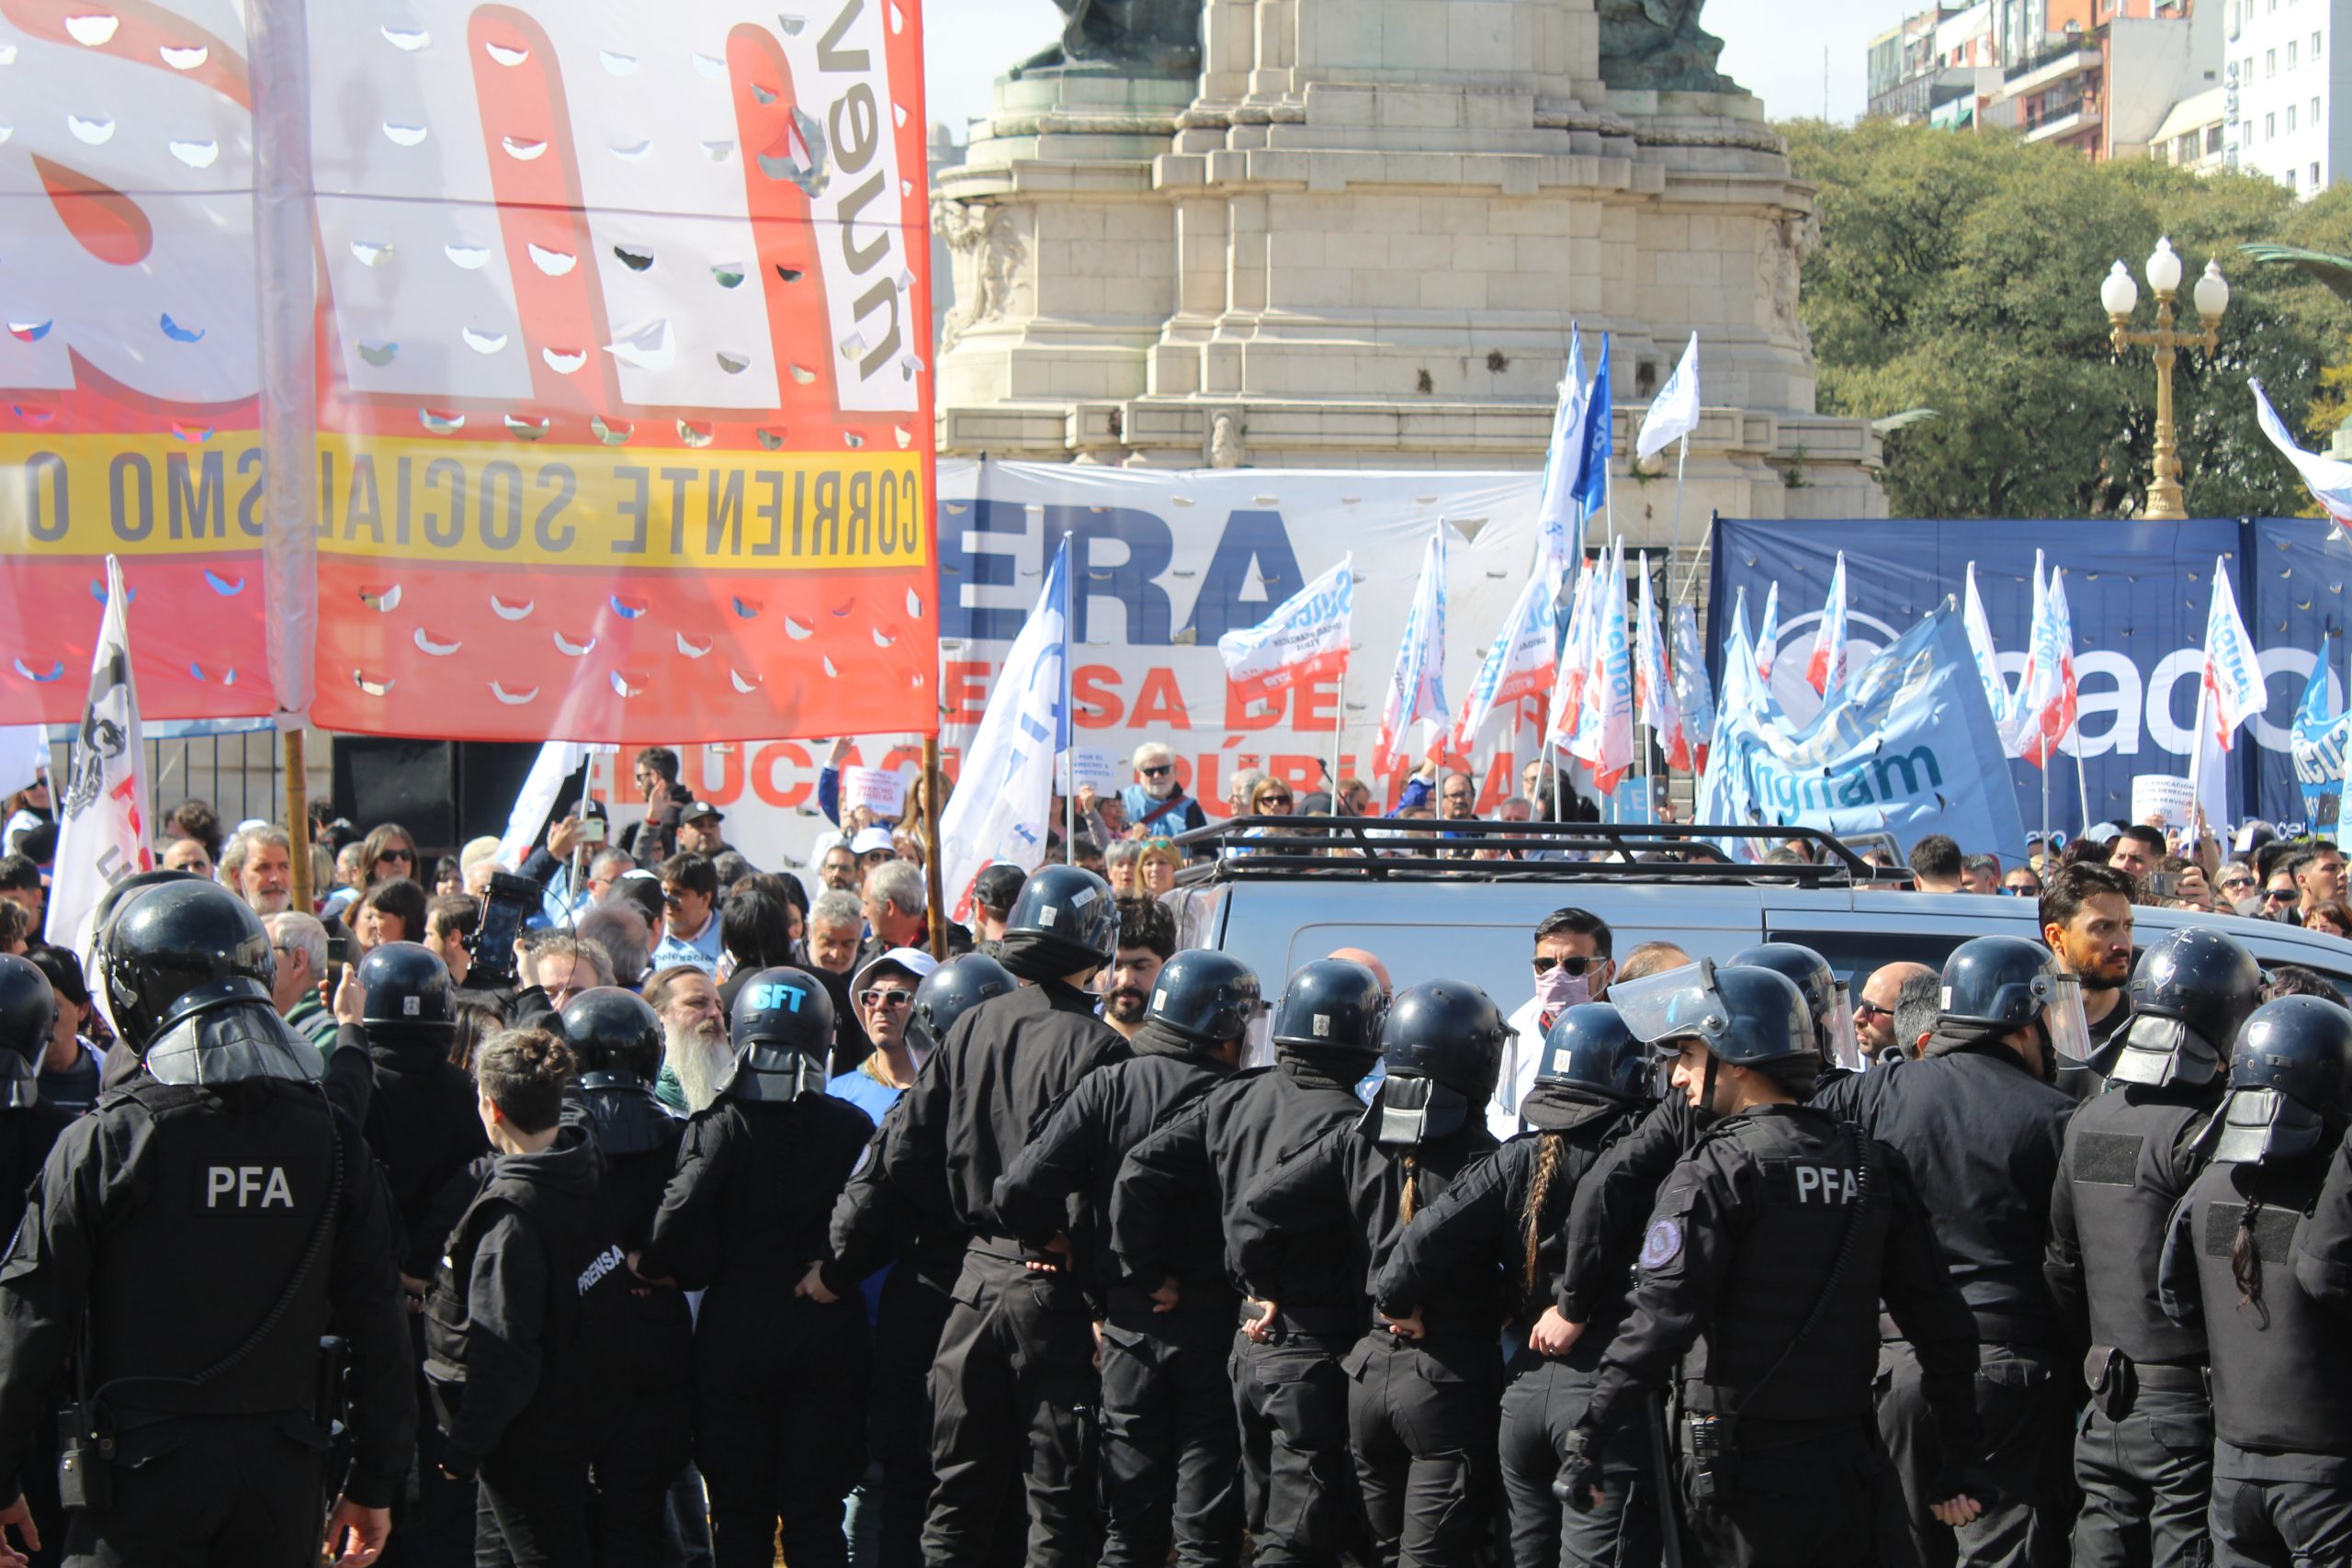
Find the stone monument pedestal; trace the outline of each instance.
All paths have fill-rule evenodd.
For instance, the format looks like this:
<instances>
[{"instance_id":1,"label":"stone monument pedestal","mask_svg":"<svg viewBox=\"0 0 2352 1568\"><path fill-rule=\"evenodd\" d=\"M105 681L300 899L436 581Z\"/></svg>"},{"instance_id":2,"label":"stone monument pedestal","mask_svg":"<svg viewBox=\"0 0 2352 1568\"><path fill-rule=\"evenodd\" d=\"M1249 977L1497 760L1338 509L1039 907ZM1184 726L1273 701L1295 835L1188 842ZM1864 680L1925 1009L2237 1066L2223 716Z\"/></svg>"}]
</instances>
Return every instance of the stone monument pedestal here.
<instances>
[{"instance_id":1,"label":"stone monument pedestal","mask_svg":"<svg viewBox=\"0 0 2352 1568\"><path fill-rule=\"evenodd\" d=\"M1542 462L1572 320L1584 328L1588 367L1610 332L1620 452L1692 330L1700 334L1704 418L1690 445L1685 514L1883 516L1878 440L1864 423L1817 415L1809 344L1796 311L1797 276L1815 211L1755 99L1741 92L1609 85L1593 0L1204 0L1203 71L1197 80L1142 79L1091 66L1007 77L963 164L940 178L937 216L956 255L957 304L941 348L942 451L1161 467L1511 468ZM1671 521L1671 488L1641 482L1618 459L1617 523L1630 539L1662 544Z\"/></svg>"}]
</instances>

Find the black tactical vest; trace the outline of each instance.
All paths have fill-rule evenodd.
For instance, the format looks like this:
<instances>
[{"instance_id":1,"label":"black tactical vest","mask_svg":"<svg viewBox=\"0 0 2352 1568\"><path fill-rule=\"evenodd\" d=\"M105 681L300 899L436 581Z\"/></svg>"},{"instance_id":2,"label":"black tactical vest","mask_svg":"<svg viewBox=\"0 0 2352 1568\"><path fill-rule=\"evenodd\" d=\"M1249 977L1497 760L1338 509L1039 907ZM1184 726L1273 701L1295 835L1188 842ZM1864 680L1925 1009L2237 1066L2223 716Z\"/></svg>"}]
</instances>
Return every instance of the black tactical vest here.
<instances>
[{"instance_id":1,"label":"black tactical vest","mask_svg":"<svg viewBox=\"0 0 2352 1568\"><path fill-rule=\"evenodd\" d=\"M94 1353L92 1384L104 1406L130 1425L152 1416L310 1412L317 1397L320 1339L329 1325L328 1288L335 1217L327 1211L339 1161L344 1190L368 1176L356 1152L344 1147L326 1100L315 1084L260 1078L210 1089L165 1085L142 1077L112 1095L96 1115L147 1125L134 1139L133 1179L142 1191L135 1211L99 1235L89 1293ZM245 1346L282 1301L286 1303L266 1338L234 1365L205 1376ZM315 1237L316 1253L296 1286L296 1272Z\"/></svg>"},{"instance_id":2,"label":"black tactical vest","mask_svg":"<svg viewBox=\"0 0 2352 1568\"><path fill-rule=\"evenodd\" d=\"M1721 1173L1746 1167L1753 1205L1713 1320L1684 1359L1685 1403L1694 1411L1739 1412L1747 1419L1808 1421L1865 1416L1870 1412L1878 1347L1877 1292L1890 1210L1882 1168L1868 1168L1855 1156L1862 1140L1822 1113L1781 1111L1741 1114L1709 1135ZM1830 1280L1850 1223L1855 1233L1842 1271ZM1799 1343L1796 1337L1819 1303L1819 1315Z\"/></svg>"},{"instance_id":3,"label":"black tactical vest","mask_svg":"<svg viewBox=\"0 0 2352 1568\"><path fill-rule=\"evenodd\" d=\"M2108 1091L2084 1105L2069 1130L2061 1177L2070 1183L2091 1334L2095 1344L2118 1348L2138 1364L2197 1365L2206 1359L2204 1335L2173 1323L2163 1312L2156 1294L2157 1268L2172 1212L2180 1193L2175 1151L2184 1129L2207 1114L2203 1108L2148 1096L2134 1086Z\"/></svg>"},{"instance_id":4,"label":"black tactical vest","mask_svg":"<svg viewBox=\"0 0 2352 1568\"><path fill-rule=\"evenodd\" d=\"M493 1222L508 1212L524 1215L526 1233L545 1249L548 1296L537 1390L501 1443L579 1438L586 1416L603 1400L605 1379L626 1360L628 1289L635 1282L605 1205L593 1191L574 1194L495 1168L451 1232L426 1304L424 1374L443 1427L451 1427L464 1394L469 1284L478 1248ZM583 1136L567 1118L564 1138Z\"/></svg>"},{"instance_id":5,"label":"black tactical vest","mask_svg":"<svg viewBox=\"0 0 2352 1568\"><path fill-rule=\"evenodd\" d=\"M2215 1435L2237 1448L2264 1451L2335 1454L2352 1453L2352 1338L2342 1317L2322 1308L2302 1291L2292 1267L2293 1242L2315 1201L2327 1161L2313 1157L2263 1168L2217 1162L2204 1170L2188 1195L2211 1376ZM2252 1234L2261 1262L2259 1303L2242 1303L2230 1257L2247 1200L2258 1179L2262 1199Z\"/></svg>"}]
</instances>

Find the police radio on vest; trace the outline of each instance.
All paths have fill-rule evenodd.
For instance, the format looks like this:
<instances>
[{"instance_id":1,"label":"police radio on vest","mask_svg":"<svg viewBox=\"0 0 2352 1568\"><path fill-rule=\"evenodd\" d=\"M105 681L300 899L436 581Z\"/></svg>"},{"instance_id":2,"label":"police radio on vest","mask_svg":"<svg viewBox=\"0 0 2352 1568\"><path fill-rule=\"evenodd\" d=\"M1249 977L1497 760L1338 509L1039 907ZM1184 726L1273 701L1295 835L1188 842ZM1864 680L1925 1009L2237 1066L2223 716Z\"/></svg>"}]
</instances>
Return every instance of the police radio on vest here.
<instances>
[{"instance_id":1,"label":"police radio on vest","mask_svg":"<svg viewBox=\"0 0 2352 1568\"><path fill-rule=\"evenodd\" d=\"M216 1166L207 1167L207 1209L220 1207L222 1199L232 1194L234 1208L283 1206L290 1210L296 1206L283 1168L250 1165L234 1167Z\"/></svg>"}]
</instances>

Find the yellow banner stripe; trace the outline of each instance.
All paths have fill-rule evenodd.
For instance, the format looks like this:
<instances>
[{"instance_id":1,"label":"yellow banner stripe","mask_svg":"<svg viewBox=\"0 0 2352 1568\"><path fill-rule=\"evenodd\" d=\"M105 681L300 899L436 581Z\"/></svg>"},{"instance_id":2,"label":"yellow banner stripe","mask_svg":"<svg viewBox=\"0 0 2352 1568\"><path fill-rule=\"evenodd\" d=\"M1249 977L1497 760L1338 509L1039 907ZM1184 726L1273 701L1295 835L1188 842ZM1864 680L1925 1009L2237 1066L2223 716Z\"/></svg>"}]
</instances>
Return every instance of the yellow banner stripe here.
<instances>
[{"instance_id":1,"label":"yellow banner stripe","mask_svg":"<svg viewBox=\"0 0 2352 1568\"><path fill-rule=\"evenodd\" d=\"M388 561L480 565L785 571L926 566L928 506L920 453L649 451L322 434L319 444L319 540L322 553ZM263 541L265 459L254 433L221 433L199 444L167 435L0 436L0 554L42 556L193 554L256 547Z\"/></svg>"}]
</instances>

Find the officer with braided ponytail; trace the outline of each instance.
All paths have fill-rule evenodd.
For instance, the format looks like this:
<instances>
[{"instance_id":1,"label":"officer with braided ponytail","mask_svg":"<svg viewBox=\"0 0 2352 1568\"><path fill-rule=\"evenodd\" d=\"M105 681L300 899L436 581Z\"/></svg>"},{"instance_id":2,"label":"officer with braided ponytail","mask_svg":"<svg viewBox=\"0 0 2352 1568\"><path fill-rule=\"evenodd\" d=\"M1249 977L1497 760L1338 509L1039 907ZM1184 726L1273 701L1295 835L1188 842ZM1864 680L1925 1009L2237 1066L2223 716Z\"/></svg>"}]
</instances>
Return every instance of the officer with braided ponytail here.
<instances>
[{"instance_id":1,"label":"officer with braided ponytail","mask_svg":"<svg viewBox=\"0 0 2352 1568\"><path fill-rule=\"evenodd\" d=\"M1673 1086L1711 1121L1694 1148L1668 1172L1643 1241L1630 1313L1603 1354L1587 1413L1570 1435L1555 1493L1570 1507L1595 1500L1607 1461L1634 1440L1645 1396L1679 1378L1685 1414L1679 1431L1683 1494L1705 1561L1721 1568L1871 1568L1901 1543L1884 1540L1875 1524L1894 1484L1871 1428L1875 1326L1881 1302L1917 1348L1935 1416L1952 1453L1982 1451L1969 1382L1976 1364L1974 1325L1946 1269L1901 1156L1852 1126L1803 1103L1823 1068L1801 992L1784 976L1764 967L1717 967L1706 961L1611 991L1630 1032L1674 1052ZM1937 1491L1936 1517L1955 1526L1975 1517L1980 1502L1957 1475Z\"/></svg>"},{"instance_id":2,"label":"officer with braided ponytail","mask_svg":"<svg viewBox=\"0 0 2352 1568\"><path fill-rule=\"evenodd\" d=\"M1550 1491L1569 1430L1585 1411L1601 1350L1612 1337L1623 1303L1612 1303L1593 1332L1567 1357L1547 1357L1532 1343L1536 1320L1551 1314L1565 1254L1565 1222L1575 1189L1607 1143L1633 1123L1654 1097L1648 1046L1632 1035L1613 1005L1589 1002L1568 1007L1555 1019L1520 1114L1531 1130L1507 1142L1494 1158L1477 1164L1416 1217L1375 1281L1375 1306L1390 1320L1409 1321L1453 1279L1501 1265L1510 1315L1506 1342L1515 1347L1501 1403L1500 1473L1508 1499L1512 1562L1537 1564L1629 1564L1656 1560L1659 1506L1655 1467L1619 1466L1603 1476L1603 1506L1566 1513ZM1631 1457L1645 1461L1653 1450L1645 1443Z\"/></svg>"},{"instance_id":3,"label":"officer with braided ponytail","mask_svg":"<svg viewBox=\"0 0 2352 1568\"><path fill-rule=\"evenodd\" d=\"M1254 1299L1273 1302L1291 1253L1345 1236L1367 1294L1412 1220L1497 1146L1479 1112L1492 1096L1510 1028L1485 993L1464 983L1440 979L1397 995L1382 1031L1386 1077L1364 1117L1283 1161L1248 1191L1228 1224L1228 1245ZM1503 1320L1504 1269L1491 1256L1433 1284L1408 1318L1374 1320L1367 1302L1361 1319L1367 1330L1341 1364L1350 1380L1349 1432L1377 1562L1453 1564L1469 1562L1490 1526L1500 1366L1495 1338Z\"/></svg>"},{"instance_id":4,"label":"officer with braided ponytail","mask_svg":"<svg viewBox=\"0 0 2352 1568\"><path fill-rule=\"evenodd\" d=\"M2352 1562L2352 1256L2343 1134L2352 1117L2352 1012L2321 998L2280 997L2253 1011L2238 1035L2231 1068L2231 1091L2213 1124L2212 1157L2173 1213L2157 1277L2163 1309L2177 1324L2203 1330L2211 1371L2214 1444L2209 1518L2216 1565Z\"/></svg>"}]
</instances>

